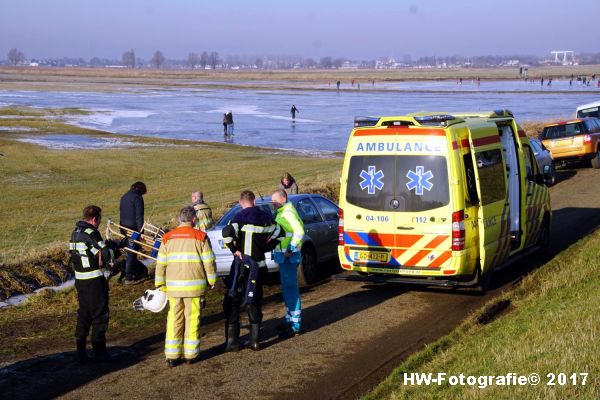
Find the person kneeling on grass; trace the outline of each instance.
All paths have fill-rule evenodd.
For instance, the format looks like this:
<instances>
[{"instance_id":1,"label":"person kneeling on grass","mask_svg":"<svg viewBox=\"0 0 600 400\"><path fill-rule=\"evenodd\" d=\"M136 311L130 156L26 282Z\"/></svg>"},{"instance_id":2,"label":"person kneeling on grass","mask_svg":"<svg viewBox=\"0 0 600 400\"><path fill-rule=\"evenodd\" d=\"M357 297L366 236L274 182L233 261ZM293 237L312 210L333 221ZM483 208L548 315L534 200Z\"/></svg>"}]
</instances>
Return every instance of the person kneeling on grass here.
<instances>
[{"instance_id":1,"label":"person kneeling on grass","mask_svg":"<svg viewBox=\"0 0 600 400\"><path fill-rule=\"evenodd\" d=\"M155 274L155 288L165 288L169 304L165 342L165 356L169 367L174 367L185 361L190 364L199 360L200 344L200 332L201 306L207 287L214 288L216 281L216 272L215 257L208 238L205 233L193 227L196 221L196 213L193 207L189 206L181 209L179 218L180 224L177 228L166 233L160 246Z\"/></svg>"}]
</instances>

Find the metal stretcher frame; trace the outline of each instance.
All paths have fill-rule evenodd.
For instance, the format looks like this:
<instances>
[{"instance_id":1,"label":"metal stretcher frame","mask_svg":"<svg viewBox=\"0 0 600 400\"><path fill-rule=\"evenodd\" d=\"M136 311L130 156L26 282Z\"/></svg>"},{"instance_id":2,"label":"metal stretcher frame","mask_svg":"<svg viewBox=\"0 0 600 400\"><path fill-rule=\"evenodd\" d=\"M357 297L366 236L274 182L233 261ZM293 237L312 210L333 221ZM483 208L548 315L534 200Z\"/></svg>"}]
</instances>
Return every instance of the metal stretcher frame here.
<instances>
[{"instance_id":1,"label":"metal stretcher frame","mask_svg":"<svg viewBox=\"0 0 600 400\"><path fill-rule=\"evenodd\" d=\"M106 239L119 239L127 238L140 246L142 250L149 252L150 254L145 253L145 252L132 249L127 246L123 248L123 250L156 261L156 255L162 242L162 237L165 233L164 230L146 221L143 226L141 232L138 232L120 225L112 221L113 220L108 218L106 230Z\"/></svg>"}]
</instances>

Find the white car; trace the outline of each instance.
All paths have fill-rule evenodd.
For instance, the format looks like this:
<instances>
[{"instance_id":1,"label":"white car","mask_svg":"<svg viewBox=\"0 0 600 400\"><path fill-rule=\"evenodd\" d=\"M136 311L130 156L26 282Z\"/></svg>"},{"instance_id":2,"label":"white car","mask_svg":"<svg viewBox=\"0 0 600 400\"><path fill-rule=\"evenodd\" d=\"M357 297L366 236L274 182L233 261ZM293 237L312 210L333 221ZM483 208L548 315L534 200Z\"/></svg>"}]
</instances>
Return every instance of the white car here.
<instances>
[{"instance_id":1,"label":"white car","mask_svg":"<svg viewBox=\"0 0 600 400\"><path fill-rule=\"evenodd\" d=\"M299 270L299 283L304 284L313 283L317 277L317 268L320 263L337 258L338 232L338 206L323 196L315 194L299 194L297 195L289 195L288 200L292 202L296 208L300 217L303 221L305 232L301 249L302 253L302 260ZM228 276L234 256L223 242L222 235L222 230L241 209L238 204L226 212L213 228L207 231L216 258L217 270L217 276ZM257 206L274 216L275 211L270 197L263 197L256 200ZM273 272L278 270L278 266L273 260L272 253L265 253L268 270Z\"/></svg>"}]
</instances>

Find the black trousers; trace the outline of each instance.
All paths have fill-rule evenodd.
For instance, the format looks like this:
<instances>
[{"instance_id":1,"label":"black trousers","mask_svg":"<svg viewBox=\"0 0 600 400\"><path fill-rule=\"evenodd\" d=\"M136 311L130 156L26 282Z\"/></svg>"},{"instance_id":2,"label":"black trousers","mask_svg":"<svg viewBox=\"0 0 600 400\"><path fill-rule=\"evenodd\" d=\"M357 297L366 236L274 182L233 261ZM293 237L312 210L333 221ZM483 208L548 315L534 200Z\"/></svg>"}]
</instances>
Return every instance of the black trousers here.
<instances>
[{"instance_id":1,"label":"black trousers","mask_svg":"<svg viewBox=\"0 0 600 400\"><path fill-rule=\"evenodd\" d=\"M91 326L91 338L92 342L105 342L105 334L108 327L109 317L109 296L108 283L104 277L99 277L87 280L76 280L75 284L79 304L79 308L77 314L77 322L75 332L75 336L77 340L83 340L87 338Z\"/></svg>"},{"instance_id":2,"label":"black trousers","mask_svg":"<svg viewBox=\"0 0 600 400\"><path fill-rule=\"evenodd\" d=\"M134 278L134 267L137 260L137 255L131 252L127 252L126 257L125 271L126 279L130 280ZM128 239L127 246L134 250L139 250L139 245L135 243L132 239Z\"/></svg>"},{"instance_id":3,"label":"black trousers","mask_svg":"<svg viewBox=\"0 0 600 400\"><path fill-rule=\"evenodd\" d=\"M239 322L240 308L245 296L247 283L247 268L243 268L244 272L240 278L240 284L238 284L235 297L231 297L226 293L224 297L223 306L227 324L231 324ZM251 324L257 324L262 322L263 315L262 312L263 284L267 277L268 273L268 269L264 267L259 269L259 273L255 288L254 301L251 303L247 304L248 317ZM227 289L231 288L231 275L226 279Z\"/></svg>"}]
</instances>

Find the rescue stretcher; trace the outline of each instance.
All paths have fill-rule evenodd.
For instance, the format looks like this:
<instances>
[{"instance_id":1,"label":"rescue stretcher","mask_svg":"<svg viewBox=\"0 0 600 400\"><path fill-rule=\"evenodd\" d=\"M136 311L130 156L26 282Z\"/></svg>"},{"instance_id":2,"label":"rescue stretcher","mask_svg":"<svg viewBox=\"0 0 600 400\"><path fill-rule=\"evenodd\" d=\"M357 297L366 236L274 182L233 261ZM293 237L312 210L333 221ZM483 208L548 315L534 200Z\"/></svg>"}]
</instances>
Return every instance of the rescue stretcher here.
<instances>
[{"instance_id":1,"label":"rescue stretcher","mask_svg":"<svg viewBox=\"0 0 600 400\"><path fill-rule=\"evenodd\" d=\"M108 219L106 230L106 238L111 240L120 241L126 238L139 246L139 250L133 248L128 245L124 246L122 250L156 261L157 259L158 251L162 242L162 238L165 232L162 228L156 226L146 221L143 225L141 232L138 232L120 225L112 221L112 219Z\"/></svg>"}]
</instances>

